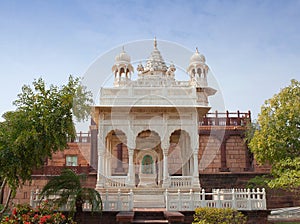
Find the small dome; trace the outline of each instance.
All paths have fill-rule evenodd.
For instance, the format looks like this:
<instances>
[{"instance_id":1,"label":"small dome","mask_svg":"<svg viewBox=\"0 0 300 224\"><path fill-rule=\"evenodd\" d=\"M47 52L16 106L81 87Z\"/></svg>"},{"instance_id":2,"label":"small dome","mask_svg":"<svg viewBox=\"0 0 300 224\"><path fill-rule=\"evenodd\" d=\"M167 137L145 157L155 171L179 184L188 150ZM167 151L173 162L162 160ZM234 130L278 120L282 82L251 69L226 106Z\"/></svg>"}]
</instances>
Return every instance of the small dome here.
<instances>
[{"instance_id":1,"label":"small dome","mask_svg":"<svg viewBox=\"0 0 300 224\"><path fill-rule=\"evenodd\" d=\"M200 54L199 55L198 48L196 48L196 52L194 53L190 59L190 63L205 63L206 60L204 55Z\"/></svg>"},{"instance_id":2,"label":"small dome","mask_svg":"<svg viewBox=\"0 0 300 224\"><path fill-rule=\"evenodd\" d=\"M118 62L126 62L130 63L131 59L129 55L125 52L124 48L123 46L121 53L115 57L115 61Z\"/></svg>"}]
</instances>

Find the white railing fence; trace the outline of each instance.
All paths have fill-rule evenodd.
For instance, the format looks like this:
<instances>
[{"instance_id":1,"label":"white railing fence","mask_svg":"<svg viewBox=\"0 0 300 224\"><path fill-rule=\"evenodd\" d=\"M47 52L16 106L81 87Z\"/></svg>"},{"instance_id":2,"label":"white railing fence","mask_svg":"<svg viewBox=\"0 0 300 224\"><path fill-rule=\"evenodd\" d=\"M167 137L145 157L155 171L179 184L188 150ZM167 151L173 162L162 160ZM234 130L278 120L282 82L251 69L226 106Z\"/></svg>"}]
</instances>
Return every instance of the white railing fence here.
<instances>
[{"instance_id":1,"label":"white railing fence","mask_svg":"<svg viewBox=\"0 0 300 224\"><path fill-rule=\"evenodd\" d=\"M105 180L106 187L111 188L122 188L126 187L126 184L127 176L113 176L109 177L106 177L106 182Z\"/></svg>"},{"instance_id":2,"label":"white railing fence","mask_svg":"<svg viewBox=\"0 0 300 224\"><path fill-rule=\"evenodd\" d=\"M133 205L134 201L133 196L133 191L131 190L128 192L121 192L120 188L118 191L119 192L114 193L106 191L105 194L106 195L102 195L103 209L103 211L132 211L133 209Z\"/></svg>"},{"instance_id":3,"label":"white railing fence","mask_svg":"<svg viewBox=\"0 0 300 224\"><path fill-rule=\"evenodd\" d=\"M166 209L169 211L192 211L199 207L227 208L230 208L240 210L266 210L266 194L265 189L251 189L215 189L210 193L206 193L204 189L200 192L193 192L191 189L190 192L182 192L179 190L176 192L165 192L166 202Z\"/></svg>"},{"instance_id":4,"label":"white railing fence","mask_svg":"<svg viewBox=\"0 0 300 224\"><path fill-rule=\"evenodd\" d=\"M190 176L171 176L170 179L170 188L174 188L176 189L181 188L181 189L185 188L190 189L192 186L192 177Z\"/></svg>"},{"instance_id":5,"label":"white railing fence","mask_svg":"<svg viewBox=\"0 0 300 224\"><path fill-rule=\"evenodd\" d=\"M266 194L265 189L213 189L212 192L205 192L204 188L202 191L184 190L175 191L170 189L164 192L166 210L171 211L193 211L198 207L228 208L239 210L266 210ZM103 211L132 211L134 207L134 192L131 188L130 190L121 188L114 192L106 190L107 191L101 193L103 207ZM37 190L31 192L30 205L33 207L37 207L40 202L39 193L41 193ZM88 211L92 209L90 203L84 203L84 210ZM60 208L60 210L65 211L69 210L70 206L68 204Z\"/></svg>"},{"instance_id":6,"label":"white railing fence","mask_svg":"<svg viewBox=\"0 0 300 224\"><path fill-rule=\"evenodd\" d=\"M123 192L122 193L120 189L116 192L109 192L107 191L101 195L103 210L104 211L129 211L133 210L133 193L131 189L129 192ZM35 208L40 205L40 203L44 200L51 200L56 198L58 196L51 196L46 199L46 198L41 200L40 196L40 192L41 191L37 190L35 191L31 191L30 201L30 205L34 208ZM87 200L83 205L83 210L86 211L91 211L92 207L92 206ZM67 203L59 208L60 211L70 211L71 207L69 203Z\"/></svg>"},{"instance_id":7,"label":"white railing fence","mask_svg":"<svg viewBox=\"0 0 300 224\"><path fill-rule=\"evenodd\" d=\"M59 196L51 196L46 199L47 198L45 198L41 200L40 196L40 192L38 189L35 191L31 191L30 202L30 206L34 208L38 207L42 201L49 200L53 200L57 198ZM83 205L83 211L90 211L92 210L92 206L87 200ZM58 209L61 211L69 211L71 210L71 206L70 203L66 203L68 204L63 205Z\"/></svg>"}]
</instances>

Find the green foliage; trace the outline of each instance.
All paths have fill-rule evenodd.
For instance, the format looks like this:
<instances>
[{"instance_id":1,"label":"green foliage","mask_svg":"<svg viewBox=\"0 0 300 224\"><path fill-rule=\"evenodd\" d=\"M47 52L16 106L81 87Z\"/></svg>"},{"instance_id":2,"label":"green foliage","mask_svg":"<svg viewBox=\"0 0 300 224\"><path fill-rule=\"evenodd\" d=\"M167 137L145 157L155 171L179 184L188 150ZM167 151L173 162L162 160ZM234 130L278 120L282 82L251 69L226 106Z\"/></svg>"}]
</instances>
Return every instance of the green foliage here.
<instances>
[{"instance_id":1,"label":"green foliage","mask_svg":"<svg viewBox=\"0 0 300 224\"><path fill-rule=\"evenodd\" d=\"M57 212L57 208L52 205L52 204L47 202L43 202L38 208L34 209L29 205L27 204L20 204L13 208L11 214L7 216L5 216L0 220L0 224L16 224L20 223L27 224L77 224L71 219L73 218L68 218L60 212Z\"/></svg>"},{"instance_id":2,"label":"green foliage","mask_svg":"<svg viewBox=\"0 0 300 224\"><path fill-rule=\"evenodd\" d=\"M269 183L268 185L272 188L279 188L288 189L292 191L296 191L299 190L300 184L300 157L298 157L293 159L289 158L288 158L277 163L273 165L272 173L274 177Z\"/></svg>"},{"instance_id":3,"label":"green foliage","mask_svg":"<svg viewBox=\"0 0 300 224\"><path fill-rule=\"evenodd\" d=\"M262 164L268 162L272 167L272 174L275 179L270 182L269 186L284 188L291 190L300 186L299 176L300 178L300 169L299 163L300 157L300 81L292 80L290 85L282 89L279 93L274 95L271 99L265 101L265 103L261 108L261 112L258 117L258 125L255 129L253 135L250 139L249 147L254 154L257 161Z\"/></svg>"},{"instance_id":4,"label":"green foliage","mask_svg":"<svg viewBox=\"0 0 300 224\"><path fill-rule=\"evenodd\" d=\"M242 213L232 209L228 208L210 208L206 207L204 208L197 208L195 211L193 224L245 224L246 222L246 218Z\"/></svg>"},{"instance_id":5,"label":"green foliage","mask_svg":"<svg viewBox=\"0 0 300 224\"><path fill-rule=\"evenodd\" d=\"M77 210L75 211L80 212L78 210L82 211L82 206L85 201L89 202L92 206L92 211L102 211L102 201L99 192L92 188L88 188L82 187L82 183L86 178L85 174L76 175L73 171L69 169L62 170L61 176L56 176L51 179L44 187L41 193L41 200L48 198L55 195L60 197L52 200L55 204L59 207L63 205L70 204L71 212Z\"/></svg>"},{"instance_id":6,"label":"green foliage","mask_svg":"<svg viewBox=\"0 0 300 224\"><path fill-rule=\"evenodd\" d=\"M85 119L90 112L89 105L91 102L90 94L85 88L81 86L78 78L70 77L67 84L60 87L52 85L48 88L42 79L35 80L32 87L27 85L22 86L22 90L14 104L17 107L15 111L8 112L3 115L4 121L0 123L0 179L7 181L10 188L15 191L19 185L31 179L31 174L33 169L42 165L47 157L51 157L52 153L67 148L67 143L70 139L75 138L75 129L73 121L73 112L79 121Z\"/></svg>"},{"instance_id":7,"label":"green foliage","mask_svg":"<svg viewBox=\"0 0 300 224\"><path fill-rule=\"evenodd\" d=\"M262 175L264 176L257 176L249 180L247 184L246 188L252 189L261 188L268 188L268 182L270 181L270 177L266 175Z\"/></svg>"},{"instance_id":8,"label":"green foliage","mask_svg":"<svg viewBox=\"0 0 300 224\"><path fill-rule=\"evenodd\" d=\"M258 130L259 130L259 123L258 125L257 121L251 121L253 122L249 122L247 123L247 127L246 131L247 130L245 134L245 138L244 139L246 143L248 143L253 139L255 131Z\"/></svg>"}]
</instances>

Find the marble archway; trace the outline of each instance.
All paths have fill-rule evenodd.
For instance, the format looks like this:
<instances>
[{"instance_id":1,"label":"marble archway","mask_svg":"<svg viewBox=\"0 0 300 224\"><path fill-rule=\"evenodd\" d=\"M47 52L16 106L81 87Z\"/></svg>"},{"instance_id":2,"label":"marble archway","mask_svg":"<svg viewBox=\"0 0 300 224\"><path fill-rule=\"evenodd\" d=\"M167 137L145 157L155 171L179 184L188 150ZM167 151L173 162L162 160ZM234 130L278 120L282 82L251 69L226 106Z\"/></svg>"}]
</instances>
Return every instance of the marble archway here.
<instances>
[{"instance_id":1,"label":"marble archway","mask_svg":"<svg viewBox=\"0 0 300 224\"><path fill-rule=\"evenodd\" d=\"M136 168L136 185L139 187L156 187L161 184L162 180L162 173L163 167L162 162L163 154L162 156L161 141L160 137L155 131L149 130L144 130L139 133L136 138L135 160Z\"/></svg>"}]
</instances>

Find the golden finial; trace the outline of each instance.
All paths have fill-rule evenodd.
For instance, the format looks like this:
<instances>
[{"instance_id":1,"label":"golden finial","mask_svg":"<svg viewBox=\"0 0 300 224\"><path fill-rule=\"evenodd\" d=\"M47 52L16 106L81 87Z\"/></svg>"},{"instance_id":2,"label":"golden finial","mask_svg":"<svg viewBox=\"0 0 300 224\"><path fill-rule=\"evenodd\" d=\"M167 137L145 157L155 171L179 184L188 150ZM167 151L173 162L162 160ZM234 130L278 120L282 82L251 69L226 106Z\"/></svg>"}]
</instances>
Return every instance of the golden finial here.
<instances>
[{"instance_id":1,"label":"golden finial","mask_svg":"<svg viewBox=\"0 0 300 224\"><path fill-rule=\"evenodd\" d=\"M155 36L154 41L154 46L156 49L157 45L157 41Z\"/></svg>"}]
</instances>

